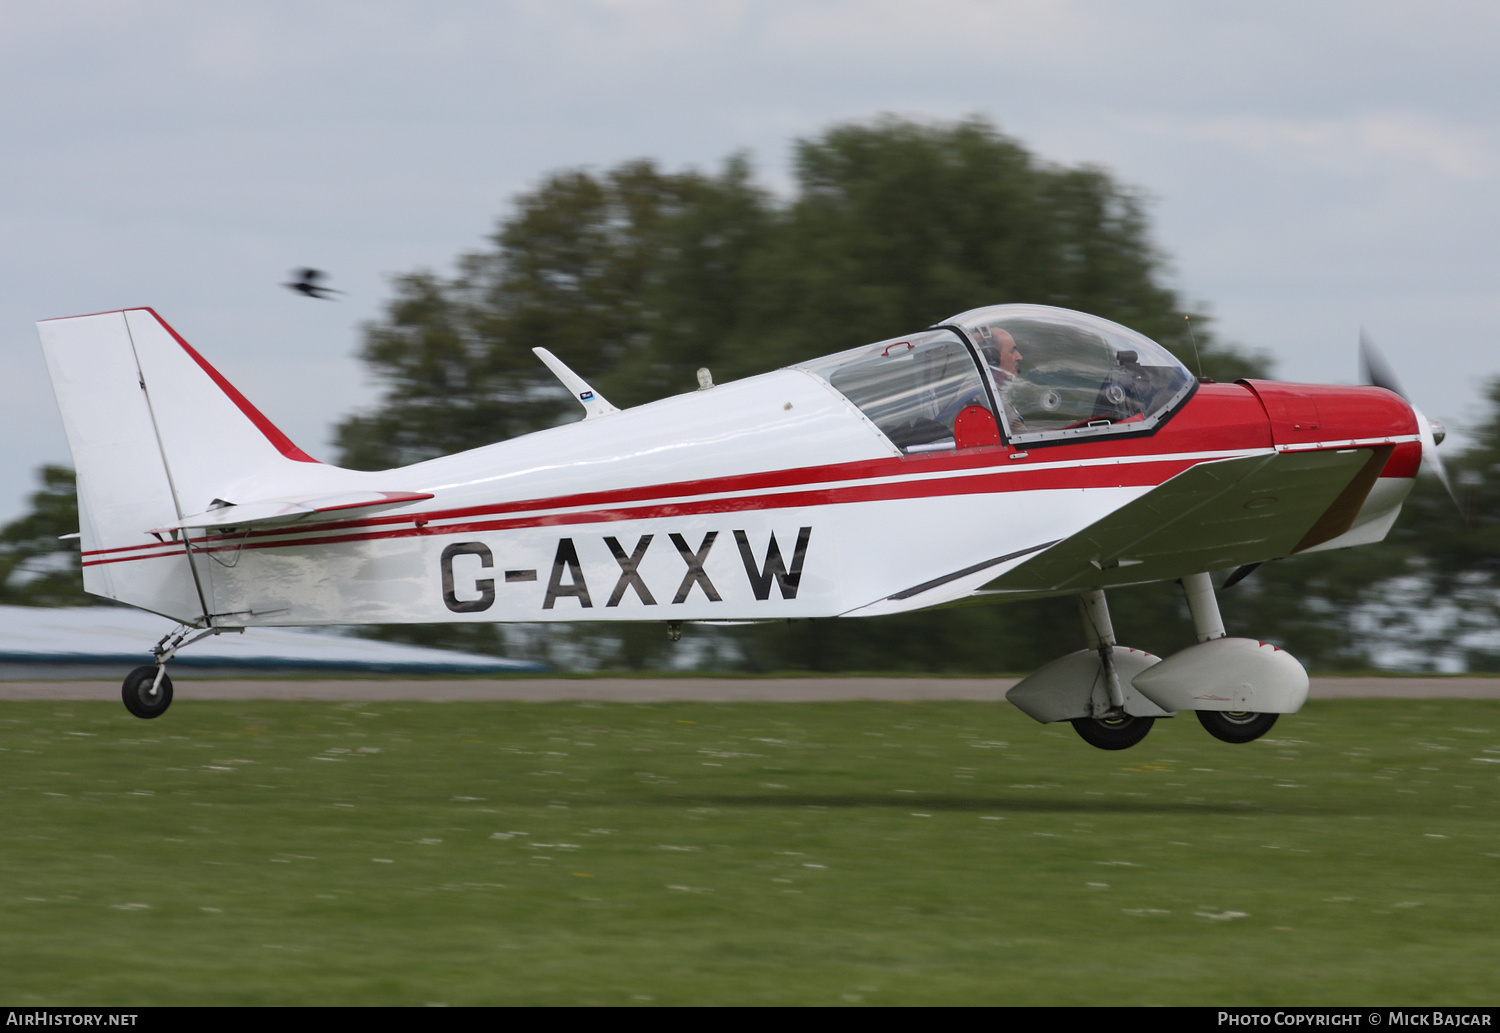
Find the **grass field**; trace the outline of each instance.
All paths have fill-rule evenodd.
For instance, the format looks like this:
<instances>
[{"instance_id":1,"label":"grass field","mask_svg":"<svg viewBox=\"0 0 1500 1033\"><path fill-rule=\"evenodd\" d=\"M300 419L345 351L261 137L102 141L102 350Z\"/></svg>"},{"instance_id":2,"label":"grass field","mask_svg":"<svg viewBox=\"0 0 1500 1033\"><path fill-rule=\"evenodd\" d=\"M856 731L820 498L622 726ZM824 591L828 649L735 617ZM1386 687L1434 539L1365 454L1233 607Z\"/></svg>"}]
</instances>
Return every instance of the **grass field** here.
<instances>
[{"instance_id":1,"label":"grass field","mask_svg":"<svg viewBox=\"0 0 1500 1033\"><path fill-rule=\"evenodd\" d=\"M160 721L136 721L118 704L0 702L0 1004L533 1003L1496 1004L1500 984L1500 702L1316 701L1258 743L1235 747L1213 741L1190 716L1160 723L1140 747L1113 755L1088 748L1067 726L1040 727L1005 705L975 703L599 704L181 702Z\"/></svg>"}]
</instances>

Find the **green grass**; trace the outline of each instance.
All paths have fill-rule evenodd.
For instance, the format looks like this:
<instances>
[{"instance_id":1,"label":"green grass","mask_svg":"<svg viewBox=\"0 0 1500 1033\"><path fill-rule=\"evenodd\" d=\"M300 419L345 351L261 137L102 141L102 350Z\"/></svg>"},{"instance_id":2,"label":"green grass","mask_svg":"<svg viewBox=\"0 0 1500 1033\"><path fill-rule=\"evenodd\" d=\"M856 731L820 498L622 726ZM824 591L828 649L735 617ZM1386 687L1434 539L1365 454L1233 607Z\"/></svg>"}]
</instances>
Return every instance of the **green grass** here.
<instances>
[{"instance_id":1,"label":"green grass","mask_svg":"<svg viewBox=\"0 0 1500 1033\"><path fill-rule=\"evenodd\" d=\"M160 721L136 721L117 704L0 702L0 1000L8 1004L656 1003L1493 1004L1500 992L1500 702L1317 701L1250 746L1213 741L1190 716L1160 723L1141 746L1113 755L1088 748L1067 726L1040 727L1005 705L973 703L685 704L342 704L181 701Z\"/></svg>"}]
</instances>

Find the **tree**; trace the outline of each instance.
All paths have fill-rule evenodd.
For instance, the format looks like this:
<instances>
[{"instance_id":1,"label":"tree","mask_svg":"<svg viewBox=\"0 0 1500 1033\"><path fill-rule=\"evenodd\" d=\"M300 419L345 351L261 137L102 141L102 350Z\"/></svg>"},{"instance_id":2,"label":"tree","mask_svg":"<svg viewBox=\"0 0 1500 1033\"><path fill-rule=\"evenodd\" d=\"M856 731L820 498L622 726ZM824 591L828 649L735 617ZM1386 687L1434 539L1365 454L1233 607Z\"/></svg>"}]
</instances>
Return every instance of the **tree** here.
<instances>
[{"instance_id":1,"label":"tree","mask_svg":"<svg viewBox=\"0 0 1500 1033\"><path fill-rule=\"evenodd\" d=\"M31 512L0 528L0 603L33 606L71 606L95 604L103 601L83 591L78 541L60 538L78 531L79 524L74 471L65 467L49 465L37 470L41 488L30 496Z\"/></svg>"},{"instance_id":2,"label":"tree","mask_svg":"<svg viewBox=\"0 0 1500 1033\"><path fill-rule=\"evenodd\" d=\"M981 119L932 125L889 118L837 127L796 145L794 194L784 202L753 186L747 161L734 156L715 174L664 172L645 160L603 172L558 172L521 197L481 251L461 257L451 280L426 271L400 277L384 317L366 327L363 357L387 387L377 410L344 420L337 435L345 464L375 470L464 449L576 417L576 407L528 351L535 344L550 348L621 406L693 388L695 368L707 365L721 382L923 327L970 307L1027 300L1081 309L1116 320L1162 342L1196 368L1183 305L1164 281L1162 261L1149 238L1144 201L1100 168L1049 165ZM1074 602L1057 600L1015 607L962 608L867 621L820 621L688 634L711 644L728 635L747 665L762 668L988 671L1028 669L1082 644ZM1116 625L1155 648L1192 640L1185 609L1171 585L1119 592ZM598 631L583 627L557 633L602 665L664 664L671 654L659 626ZM1201 316L1195 319L1204 373L1219 380L1265 373L1264 359L1220 345ZM498 632L458 632L436 627L382 630L408 640L501 649Z\"/></svg>"},{"instance_id":3,"label":"tree","mask_svg":"<svg viewBox=\"0 0 1500 1033\"><path fill-rule=\"evenodd\" d=\"M1066 168L1042 162L981 119L934 125L885 118L872 123L839 126L796 146L798 195L782 214L778 235L755 269L755 318L721 362L735 377L926 326L971 307L1008 302L1033 302L1076 308L1119 321L1190 357L1182 303L1161 282L1162 262L1149 239L1142 198L1097 167ZM1263 371L1265 361L1216 346L1206 331L1201 336L1209 376L1227 379Z\"/></svg>"},{"instance_id":4,"label":"tree","mask_svg":"<svg viewBox=\"0 0 1500 1033\"><path fill-rule=\"evenodd\" d=\"M576 412L576 405L530 351L543 345L582 372L616 404L629 405L691 386L700 343L714 338L744 296L743 265L762 233L769 211L764 195L750 185L747 163L732 157L719 176L663 173L647 160L628 163L599 176L578 170L553 174L536 190L518 199L515 213L491 235L492 248L460 257L453 280L420 271L399 277L384 318L366 326L362 358L387 387L378 409L343 420L336 435L344 466L378 470L471 448L550 426Z\"/></svg>"}]
</instances>

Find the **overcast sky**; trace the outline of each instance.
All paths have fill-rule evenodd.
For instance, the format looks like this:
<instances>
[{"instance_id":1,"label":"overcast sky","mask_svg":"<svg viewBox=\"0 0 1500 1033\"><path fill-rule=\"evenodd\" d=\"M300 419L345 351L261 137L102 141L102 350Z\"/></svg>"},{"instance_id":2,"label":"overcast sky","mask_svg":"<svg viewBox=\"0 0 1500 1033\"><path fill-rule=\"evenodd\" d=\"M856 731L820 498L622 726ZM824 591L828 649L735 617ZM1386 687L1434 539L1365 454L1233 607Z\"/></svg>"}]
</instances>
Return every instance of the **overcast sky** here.
<instances>
[{"instance_id":1,"label":"overcast sky","mask_svg":"<svg viewBox=\"0 0 1500 1033\"><path fill-rule=\"evenodd\" d=\"M308 452L328 459L331 424L376 397L356 358L360 323L379 313L392 274L420 267L448 270L455 255L478 247L513 197L551 170L653 157L669 168L717 166L731 151L748 150L765 184L785 188L789 142L837 123L890 113L933 120L981 114L1047 160L1100 164L1150 197L1155 239L1170 261L1172 285L1213 314L1220 335L1274 356L1281 379L1350 383L1361 325L1383 346L1420 406L1458 428L1481 417L1481 385L1500 372L1500 210L1494 193L1500 168L1500 5L1490 3L983 2L979 0L742 2L623 0L503 3L34 2L0 1L0 519L20 513L37 464L69 460L33 326L35 319L150 304ZM333 304L305 299L278 285L302 264L326 269L348 294Z\"/></svg>"}]
</instances>

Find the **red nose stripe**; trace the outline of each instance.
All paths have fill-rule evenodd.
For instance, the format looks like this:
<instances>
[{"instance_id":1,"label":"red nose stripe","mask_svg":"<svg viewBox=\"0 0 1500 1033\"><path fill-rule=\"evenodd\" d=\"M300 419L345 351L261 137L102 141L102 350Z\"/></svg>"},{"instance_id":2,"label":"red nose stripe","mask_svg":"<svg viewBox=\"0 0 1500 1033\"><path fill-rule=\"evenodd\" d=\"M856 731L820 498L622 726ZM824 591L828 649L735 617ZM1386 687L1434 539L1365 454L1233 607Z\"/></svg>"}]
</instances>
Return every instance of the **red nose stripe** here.
<instances>
[{"instance_id":1,"label":"red nose stripe","mask_svg":"<svg viewBox=\"0 0 1500 1033\"><path fill-rule=\"evenodd\" d=\"M1422 446L1420 442L1407 442L1398 445L1379 476L1387 478L1416 478L1420 466L1422 454Z\"/></svg>"}]
</instances>

